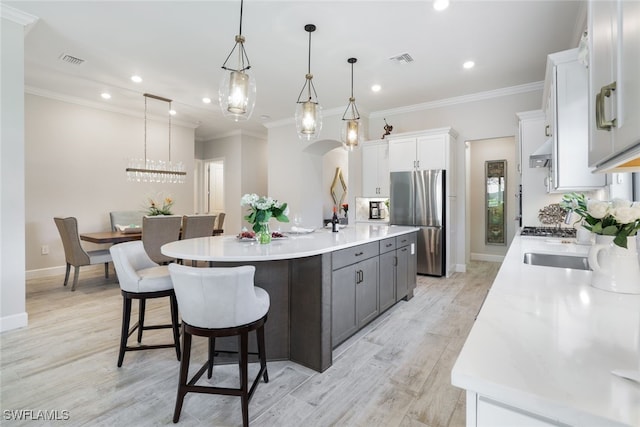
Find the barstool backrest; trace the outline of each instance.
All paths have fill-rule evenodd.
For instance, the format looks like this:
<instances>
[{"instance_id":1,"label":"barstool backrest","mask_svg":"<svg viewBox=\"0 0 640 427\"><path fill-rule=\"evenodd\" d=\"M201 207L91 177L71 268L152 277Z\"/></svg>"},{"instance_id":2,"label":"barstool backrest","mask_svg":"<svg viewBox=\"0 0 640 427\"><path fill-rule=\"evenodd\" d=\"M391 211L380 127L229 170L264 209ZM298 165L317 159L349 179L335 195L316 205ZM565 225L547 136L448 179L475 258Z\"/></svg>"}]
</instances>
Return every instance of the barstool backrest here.
<instances>
[{"instance_id":1,"label":"barstool backrest","mask_svg":"<svg viewBox=\"0 0 640 427\"><path fill-rule=\"evenodd\" d=\"M262 298L257 297L254 287L255 266L249 266L214 268L202 268L192 267L176 264L169 264L169 269L182 318L188 324L192 326L211 329L236 327L250 323L263 317L269 309L269 298L264 291L260 289Z\"/></svg>"},{"instance_id":2,"label":"barstool backrest","mask_svg":"<svg viewBox=\"0 0 640 427\"><path fill-rule=\"evenodd\" d=\"M145 251L142 241L132 241L114 245L110 247L110 251L121 289L130 292L139 292L139 283L141 278L137 271L139 271L159 266L158 264L152 261Z\"/></svg>"}]
</instances>

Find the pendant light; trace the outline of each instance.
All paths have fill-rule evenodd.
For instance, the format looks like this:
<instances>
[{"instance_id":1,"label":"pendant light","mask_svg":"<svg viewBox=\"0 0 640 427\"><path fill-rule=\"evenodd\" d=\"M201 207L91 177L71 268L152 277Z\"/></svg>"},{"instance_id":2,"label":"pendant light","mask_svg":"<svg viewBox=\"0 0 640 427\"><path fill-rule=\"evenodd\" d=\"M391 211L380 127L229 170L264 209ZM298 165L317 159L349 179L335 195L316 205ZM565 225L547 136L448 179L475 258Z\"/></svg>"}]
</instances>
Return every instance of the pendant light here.
<instances>
[{"instance_id":1,"label":"pendant light","mask_svg":"<svg viewBox=\"0 0 640 427\"><path fill-rule=\"evenodd\" d=\"M347 63L351 64L351 95L349 99L349 103L343 115L342 119L345 123L341 131L341 139L346 150L351 151L358 146L359 143L362 138L362 133L359 128L359 122L360 116L355 101L353 93L353 64L358 60L355 58L349 58Z\"/></svg>"},{"instance_id":2,"label":"pendant light","mask_svg":"<svg viewBox=\"0 0 640 427\"><path fill-rule=\"evenodd\" d=\"M303 140L312 140L318 137L322 126L322 109L318 101L316 91L313 82L313 76L310 69L311 57L311 33L316 30L316 26L312 24L307 24L304 28L309 34L308 67L308 71L305 77L305 82L297 100L296 113L295 112L296 127L299 138ZM306 90L307 97L303 100L303 95Z\"/></svg>"},{"instance_id":3,"label":"pendant light","mask_svg":"<svg viewBox=\"0 0 640 427\"><path fill-rule=\"evenodd\" d=\"M242 32L243 0L241 0L239 34L235 36L235 44L222 66L223 74L219 89L219 102L223 115L236 121L244 120L248 120L252 114L255 103L256 93L256 87L254 78L246 72L251 68L250 62L246 53L244 46L245 39ZM236 68L232 68L226 65L235 52L237 53L237 64Z\"/></svg>"}]
</instances>

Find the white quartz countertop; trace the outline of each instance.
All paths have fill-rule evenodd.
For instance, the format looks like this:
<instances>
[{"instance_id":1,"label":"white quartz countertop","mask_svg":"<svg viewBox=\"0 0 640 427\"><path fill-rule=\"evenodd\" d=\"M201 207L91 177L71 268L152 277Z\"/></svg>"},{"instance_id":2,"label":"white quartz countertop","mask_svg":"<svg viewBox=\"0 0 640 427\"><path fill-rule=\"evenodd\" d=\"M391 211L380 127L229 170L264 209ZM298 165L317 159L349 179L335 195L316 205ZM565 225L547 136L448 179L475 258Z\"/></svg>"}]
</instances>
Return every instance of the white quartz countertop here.
<instances>
[{"instance_id":1,"label":"white quartz countertop","mask_svg":"<svg viewBox=\"0 0 640 427\"><path fill-rule=\"evenodd\" d=\"M286 234L286 238L272 240L271 244L259 244L253 240L238 240L236 236L218 236L181 240L163 245L160 250L164 255L181 259L228 262L283 260L317 255L366 243L418 231L416 227L364 224L354 224L341 229L336 234L329 229L320 229L308 234Z\"/></svg>"},{"instance_id":2,"label":"white quartz countertop","mask_svg":"<svg viewBox=\"0 0 640 427\"><path fill-rule=\"evenodd\" d=\"M640 426L640 384L611 374L614 369L640 370L640 295L617 294L594 288L589 285L592 273L587 271L530 265L523 263L524 252L576 255L586 255L590 247L577 245L570 238L562 244L560 239L516 236L451 373L453 385L568 425L581 426L621 425Z\"/></svg>"}]
</instances>

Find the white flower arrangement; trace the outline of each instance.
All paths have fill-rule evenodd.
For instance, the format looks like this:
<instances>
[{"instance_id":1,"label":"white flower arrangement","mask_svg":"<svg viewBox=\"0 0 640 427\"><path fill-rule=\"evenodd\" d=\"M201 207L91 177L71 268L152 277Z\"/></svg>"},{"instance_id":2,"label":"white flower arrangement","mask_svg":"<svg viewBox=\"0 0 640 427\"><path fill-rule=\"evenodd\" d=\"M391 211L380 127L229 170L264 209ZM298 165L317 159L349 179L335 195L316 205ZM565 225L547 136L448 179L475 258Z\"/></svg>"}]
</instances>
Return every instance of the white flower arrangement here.
<instances>
[{"instance_id":1,"label":"white flower arrangement","mask_svg":"<svg viewBox=\"0 0 640 427\"><path fill-rule=\"evenodd\" d=\"M268 222L272 217L281 222L289 222L288 216L289 210L287 203L282 203L270 197L259 196L256 194L245 194L241 199L241 206L250 206L249 214L244 217L252 226L252 229L257 233L261 228L260 224Z\"/></svg>"}]
</instances>

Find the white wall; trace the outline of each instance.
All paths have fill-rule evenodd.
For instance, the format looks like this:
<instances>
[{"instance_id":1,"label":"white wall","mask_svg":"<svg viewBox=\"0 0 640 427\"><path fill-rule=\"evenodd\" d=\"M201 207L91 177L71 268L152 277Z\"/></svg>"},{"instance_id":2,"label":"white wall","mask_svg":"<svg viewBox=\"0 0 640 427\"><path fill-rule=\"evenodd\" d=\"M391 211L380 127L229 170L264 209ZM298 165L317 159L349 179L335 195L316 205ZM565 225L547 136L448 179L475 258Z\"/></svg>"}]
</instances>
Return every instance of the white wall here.
<instances>
[{"instance_id":1,"label":"white wall","mask_svg":"<svg viewBox=\"0 0 640 427\"><path fill-rule=\"evenodd\" d=\"M184 161L188 173L185 184L164 184L128 182L125 171L129 157L144 157L144 123L142 109L139 117L106 111L34 95L28 93L25 97L26 193L26 268L32 276L46 271L33 271L53 268L58 272L65 264L63 247L53 220L55 216L77 216L80 233L110 230L109 212L116 210L141 210L145 208L147 196L161 192L175 200L173 214L193 213L194 129L172 123L172 161ZM147 140L148 159L168 160L168 121L159 122L147 120L150 136L160 132L163 136ZM41 245L49 245L49 255L41 255ZM98 245L85 243L85 250L98 249Z\"/></svg>"},{"instance_id":2,"label":"white wall","mask_svg":"<svg viewBox=\"0 0 640 427\"><path fill-rule=\"evenodd\" d=\"M331 194L331 189L336 173L336 169L340 168L345 182L347 185L347 192L344 203L348 203L351 190L348 183L350 182L349 167L349 153L341 147L330 151L322 157L322 170L323 172L322 185L323 219L331 218L333 213L334 200ZM343 213L338 205L338 215L342 217ZM339 182L337 185L342 186Z\"/></svg>"},{"instance_id":3,"label":"white wall","mask_svg":"<svg viewBox=\"0 0 640 427\"><path fill-rule=\"evenodd\" d=\"M514 196L517 192L518 182L516 168L516 150L514 137L469 141L469 194L468 201L470 247L471 259L495 261L501 261L505 255L515 233L515 221L517 200ZM506 228L505 245L486 245L486 215L487 211L485 207L485 162L493 160L507 160L505 199L505 224Z\"/></svg>"},{"instance_id":4,"label":"white wall","mask_svg":"<svg viewBox=\"0 0 640 427\"><path fill-rule=\"evenodd\" d=\"M25 157L24 134L24 26L3 17L0 24L1 34L1 66L0 97L1 101L0 114L1 139L0 150L0 332L26 326L28 319L25 307L25 196L24 163Z\"/></svg>"}]
</instances>

